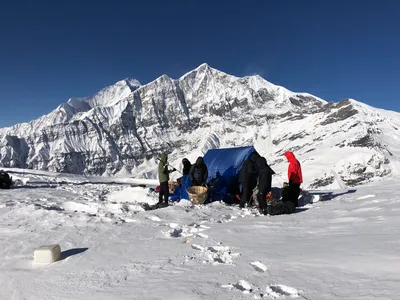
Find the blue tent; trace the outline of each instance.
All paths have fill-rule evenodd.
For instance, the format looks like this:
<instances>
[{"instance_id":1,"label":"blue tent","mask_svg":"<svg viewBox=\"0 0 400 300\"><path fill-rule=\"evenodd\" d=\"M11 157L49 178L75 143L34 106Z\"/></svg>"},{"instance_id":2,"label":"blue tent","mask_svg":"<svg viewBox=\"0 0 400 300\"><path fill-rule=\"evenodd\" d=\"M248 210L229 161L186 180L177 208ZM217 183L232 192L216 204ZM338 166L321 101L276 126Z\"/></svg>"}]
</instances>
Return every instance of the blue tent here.
<instances>
[{"instance_id":1,"label":"blue tent","mask_svg":"<svg viewBox=\"0 0 400 300\"><path fill-rule=\"evenodd\" d=\"M209 196L211 198L207 201L224 200L228 193L235 193L237 190L239 173L244 162L250 155L257 152L253 146L249 146L247 147L226 148L218 149L210 149L204 156L204 161L207 166L209 176L206 182L212 182L212 185Z\"/></svg>"},{"instance_id":2,"label":"blue tent","mask_svg":"<svg viewBox=\"0 0 400 300\"><path fill-rule=\"evenodd\" d=\"M247 147L225 148L208 150L203 158L208 170L208 175L207 182L209 185L209 199L204 203L220 200L226 200L228 193L235 194L238 192L238 179L239 173L244 162L250 155L257 152L253 146L249 146ZM182 176L182 186L176 188L174 192L170 197L170 201L178 201L181 199L189 199L187 192L187 188L191 186L191 184L189 176Z\"/></svg>"}]
</instances>

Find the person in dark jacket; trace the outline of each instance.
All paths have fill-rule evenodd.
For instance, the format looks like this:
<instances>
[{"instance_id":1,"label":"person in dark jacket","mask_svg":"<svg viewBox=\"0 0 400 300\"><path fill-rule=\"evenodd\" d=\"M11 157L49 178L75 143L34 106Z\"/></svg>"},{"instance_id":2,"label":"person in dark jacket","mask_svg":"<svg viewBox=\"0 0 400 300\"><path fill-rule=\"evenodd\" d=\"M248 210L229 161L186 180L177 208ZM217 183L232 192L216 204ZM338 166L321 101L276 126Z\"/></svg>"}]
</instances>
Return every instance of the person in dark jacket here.
<instances>
[{"instance_id":1,"label":"person in dark jacket","mask_svg":"<svg viewBox=\"0 0 400 300\"><path fill-rule=\"evenodd\" d=\"M183 167L182 174L184 176L186 176L190 174L190 172L192 165L190 162L187 158L183 158L182 163Z\"/></svg>"},{"instance_id":2,"label":"person in dark jacket","mask_svg":"<svg viewBox=\"0 0 400 300\"><path fill-rule=\"evenodd\" d=\"M257 175L258 173L256 164L257 160L260 156L256 151L250 155L248 159L246 159L240 171L238 180L242 187L242 193L240 201L240 208L244 208L245 204L249 202L252 191L256 187L257 183Z\"/></svg>"},{"instance_id":3,"label":"person in dark jacket","mask_svg":"<svg viewBox=\"0 0 400 300\"><path fill-rule=\"evenodd\" d=\"M271 191L272 185L272 177L275 173L270 167L267 163L266 159L264 157L260 157L257 162L259 172L258 179L258 187L257 200L259 204L259 208L262 213L266 212L265 211L266 205L266 195Z\"/></svg>"},{"instance_id":4,"label":"person in dark jacket","mask_svg":"<svg viewBox=\"0 0 400 300\"><path fill-rule=\"evenodd\" d=\"M183 158L182 163L183 167L182 172L182 177L177 178L177 182L179 186L182 186L183 183L182 182L184 176L189 176L192 165L188 159L187 158Z\"/></svg>"},{"instance_id":5,"label":"person in dark jacket","mask_svg":"<svg viewBox=\"0 0 400 300\"><path fill-rule=\"evenodd\" d=\"M192 184L192 186L205 186L206 184L207 179L208 175L208 171L207 166L206 166L202 157L198 157L195 164L191 167L190 173L190 177Z\"/></svg>"},{"instance_id":6,"label":"person in dark jacket","mask_svg":"<svg viewBox=\"0 0 400 300\"><path fill-rule=\"evenodd\" d=\"M174 168L170 170L168 168L168 158L167 154L163 153L160 160L158 167L158 175L160 184L159 199L158 205L159 207L168 206L169 190L168 182L169 180L169 175L172 171L173 172L177 170ZM164 204L163 201L163 197L164 199Z\"/></svg>"},{"instance_id":7,"label":"person in dark jacket","mask_svg":"<svg viewBox=\"0 0 400 300\"><path fill-rule=\"evenodd\" d=\"M12 185L12 177L7 173L3 171L0 171L0 189L10 189Z\"/></svg>"},{"instance_id":8,"label":"person in dark jacket","mask_svg":"<svg viewBox=\"0 0 400 300\"><path fill-rule=\"evenodd\" d=\"M292 152L288 152L284 153L284 155L287 159L289 163L288 170L288 174L289 186L288 191L289 197L288 195L289 201L290 201L294 203L297 208L298 204L298 200L300 193L300 186L303 181L301 165Z\"/></svg>"}]
</instances>

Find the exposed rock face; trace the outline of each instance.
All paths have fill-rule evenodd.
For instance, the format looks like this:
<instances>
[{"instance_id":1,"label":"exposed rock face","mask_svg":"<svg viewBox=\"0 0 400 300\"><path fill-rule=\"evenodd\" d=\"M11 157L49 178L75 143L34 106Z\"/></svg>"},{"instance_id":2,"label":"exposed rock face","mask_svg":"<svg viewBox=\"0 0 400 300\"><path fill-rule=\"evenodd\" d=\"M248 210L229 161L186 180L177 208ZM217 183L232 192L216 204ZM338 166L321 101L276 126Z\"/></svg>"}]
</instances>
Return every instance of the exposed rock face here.
<instances>
[{"instance_id":1,"label":"exposed rock face","mask_svg":"<svg viewBox=\"0 0 400 300\"><path fill-rule=\"evenodd\" d=\"M204 64L175 81L165 75L144 86L135 80L125 79L87 98L70 99L50 113L29 123L19 124L9 128L0 129L0 165L6 167L29 168L59 172L80 173L95 175L111 175L130 174L140 177L154 177L155 163L153 159L163 152L170 153L170 160L177 163L185 156L193 160L211 148L236 146L252 144L268 159L269 163L285 170L286 163L281 155L288 150L294 151L306 169L312 166L313 174L308 176L318 178L328 168L335 168L350 183L360 183L375 177L388 175L397 170L399 158L400 122L399 114L376 109L350 99L335 103L330 103L308 94L293 93L282 87L274 85L258 76L239 78L223 73ZM356 154L359 149L363 150L362 161L358 158L349 162L344 159ZM389 142L388 137L395 135L395 141ZM329 181L320 180L321 185Z\"/></svg>"}]
</instances>

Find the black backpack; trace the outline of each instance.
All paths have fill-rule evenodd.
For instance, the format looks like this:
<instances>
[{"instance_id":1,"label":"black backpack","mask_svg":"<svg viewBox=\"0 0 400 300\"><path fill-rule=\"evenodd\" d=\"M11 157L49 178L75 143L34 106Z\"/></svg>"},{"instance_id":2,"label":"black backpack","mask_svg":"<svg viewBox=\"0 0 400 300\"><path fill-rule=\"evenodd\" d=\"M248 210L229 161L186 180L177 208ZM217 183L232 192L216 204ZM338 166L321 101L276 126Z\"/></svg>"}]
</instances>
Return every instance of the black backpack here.
<instances>
[{"instance_id":1,"label":"black backpack","mask_svg":"<svg viewBox=\"0 0 400 300\"><path fill-rule=\"evenodd\" d=\"M12 184L12 177L10 177L8 173L1 171L0 172L0 189L10 189Z\"/></svg>"}]
</instances>

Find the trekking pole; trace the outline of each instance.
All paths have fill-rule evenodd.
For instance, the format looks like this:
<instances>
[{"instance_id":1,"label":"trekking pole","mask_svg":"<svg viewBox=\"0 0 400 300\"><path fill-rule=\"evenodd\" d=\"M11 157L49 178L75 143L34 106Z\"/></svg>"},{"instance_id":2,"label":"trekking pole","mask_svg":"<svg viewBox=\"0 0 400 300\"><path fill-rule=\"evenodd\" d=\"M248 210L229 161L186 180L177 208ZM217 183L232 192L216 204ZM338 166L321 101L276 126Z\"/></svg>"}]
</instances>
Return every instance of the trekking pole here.
<instances>
[{"instance_id":1,"label":"trekking pole","mask_svg":"<svg viewBox=\"0 0 400 300\"><path fill-rule=\"evenodd\" d=\"M182 175L184 174L181 172L176 168L172 166L170 167L173 167L175 170L176 171Z\"/></svg>"},{"instance_id":2,"label":"trekking pole","mask_svg":"<svg viewBox=\"0 0 400 300\"><path fill-rule=\"evenodd\" d=\"M168 166L169 166L175 169L175 171L176 171L182 175L184 174L178 170L178 169L173 166L169 164L165 165ZM159 161L161 161L161 159L156 157L155 159Z\"/></svg>"},{"instance_id":3,"label":"trekking pole","mask_svg":"<svg viewBox=\"0 0 400 300\"><path fill-rule=\"evenodd\" d=\"M173 168L174 170L183 175L183 173L178 170L178 169L173 166L169 164L166 165L169 166Z\"/></svg>"}]
</instances>

